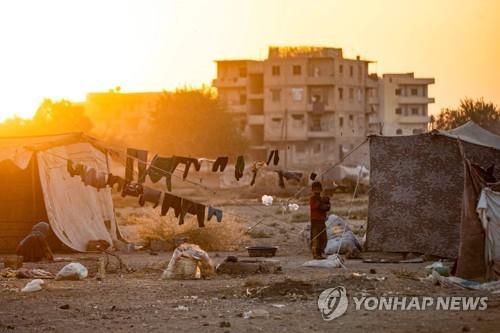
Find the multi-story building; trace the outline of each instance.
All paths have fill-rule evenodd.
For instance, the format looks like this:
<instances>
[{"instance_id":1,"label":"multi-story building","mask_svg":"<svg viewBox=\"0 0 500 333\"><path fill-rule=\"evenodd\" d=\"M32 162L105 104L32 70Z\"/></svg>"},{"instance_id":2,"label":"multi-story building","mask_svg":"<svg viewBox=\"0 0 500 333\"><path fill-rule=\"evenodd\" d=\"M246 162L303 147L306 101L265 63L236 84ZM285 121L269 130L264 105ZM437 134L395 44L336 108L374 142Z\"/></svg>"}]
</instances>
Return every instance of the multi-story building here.
<instances>
[{"instance_id":1,"label":"multi-story building","mask_svg":"<svg viewBox=\"0 0 500 333\"><path fill-rule=\"evenodd\" d=\"M413 134L427 129L427 104L434 100L427 97L427 85L433 83L433 79L417 79L411 74L387 74L380 78L375 74L368 74L369 60L343 58L342 49L323 47L270 47L268 57L262 61L248 60L217 60L217 77L213 83L218 91L219 97L237 117L239 125L251 143L251 153L255 159L264 159L269 149L279 149L287 167L298 167L318 165L339 160L365 139L367 134L374 133L389 135ZM368 151L364 148L352 156L346 164L367 163Z\"/></svg>"},{"instance_id":2,"label":"multi-story building","mask_svg":"<svg viewBox=\"0 0 500 333\"><path fill-rule=\"evenodd\" d=\"M434 78L415 78L413 73L405 73L403 74L385 74L380 78L376 76L371 76L368 92L368 102L369 106L368 113L369 132L379 134L392 136L395 135L409 135L422 133L428 130L429 117L428 112L428 104L434 102L434 98L428 97L428 85L433 84Z\"/></svg>"},{"instance_id":3,"label":"multi-story building","mask_svg":"<svg viewBox=\"0 0 500 333\"><path fill-rule=\"evenodd\" d=\"M342 49L332 48L300 47L270 47L268 58L262 61L240 60L225 60L217 61L217 79L213 81L221 100L227 104L229 110L237 114L242 129L251 142L251 154L258 159L263 159L269 149L280 149L285 166L310 166L340 159L357 144L363 141L367 133L366 108L366 94L369 60L343 58Z\"/></svg>"}]
</instances>

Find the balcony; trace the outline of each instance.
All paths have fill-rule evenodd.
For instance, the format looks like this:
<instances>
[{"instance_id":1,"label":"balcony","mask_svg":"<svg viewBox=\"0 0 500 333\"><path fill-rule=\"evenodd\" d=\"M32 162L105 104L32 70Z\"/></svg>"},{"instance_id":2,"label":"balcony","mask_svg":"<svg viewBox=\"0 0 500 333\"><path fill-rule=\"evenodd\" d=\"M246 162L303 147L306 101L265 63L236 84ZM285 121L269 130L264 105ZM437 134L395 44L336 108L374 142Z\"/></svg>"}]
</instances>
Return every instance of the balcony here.
<instances>
[{"instance_id":1,"label":"balcony","mask_svg":"<svg viewBox=\"0 0 500 333\"><path fill-rule=\"evenodd\" d=\"M307 134L308 138L331 138L335 136L334 131L325 126L309 126Z\"/></svg>"},{"instance_id":2,"label":"balcony","mask_svg":"<svg viewBox=\"0 0 500 333\"><path fill-rule=\"evenodd\" d=\"M428 123L429 119L429 117L427 116L423 116L419 115L421 116L403 116L399 117L399 123L404 124L420 124L420 123L424 124Z\"/></svg>"},{"instance_id":3,"label":"balcony","mask_svg":"<svg viewBox=\"0 0 500 333\"><path fill-rule=\"evenodd\" d=\"M333 112L334 110L334 106L330 104L327 104L323 102L314 102L312 103L308 103L307 106L307 111L314 112Z\"/></svg>"},{"instance_id":4,"label":"balcony","mask_svg":"<svg viewBox=\"0 0 500 333\"><path fill-rule=\"evenodd\" d=\"M214 79L211 84L217 88L221 88L242 87L246 87L247 83L247 78L245 77L236 77L232 78L220 78Z\"/></svg>"},{"instance_id":5,"label":"balcony","mask_svg":"<svg viewBox=\"0 0 500 333\"><path fill-rule=\"evenodd\" d=\"M400 96L398 99L398 103L401 104L425 104L434 103L436 99L432 98L423 96Z\"/></svg>"},{"instance_id":6,"label":"balcony","mask_svg":"<svg viewBox=\"0 0 500 333\"><path fill-rule=\"evenodd\" d=\"M335 79L332 73L331 75L307 76L306 79L306 84L309 85L334 85Z\"/></svg>"},{"instance_id":7,"label":"balcony","mask_svg":"<svg viewBox=\"0 0 500 333\"><path fill-rule=\"evenodd\" d=\"M367 103L370 104L379 104L379 100L378 97L368 97L367 99Z\"/></svg>"}]
</instances>

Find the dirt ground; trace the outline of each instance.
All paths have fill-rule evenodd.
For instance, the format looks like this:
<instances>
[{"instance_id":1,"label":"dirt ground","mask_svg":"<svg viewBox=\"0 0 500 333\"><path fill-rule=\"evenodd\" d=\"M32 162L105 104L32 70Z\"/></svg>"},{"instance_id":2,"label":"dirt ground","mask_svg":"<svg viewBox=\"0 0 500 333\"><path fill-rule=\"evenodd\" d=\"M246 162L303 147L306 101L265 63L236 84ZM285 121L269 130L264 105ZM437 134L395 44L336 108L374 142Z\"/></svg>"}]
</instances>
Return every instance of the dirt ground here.
<instances>
[{"instance_id":1,"label":"dirt ground","mask_svg":"<svg viewBox=\"0 0 500 333\"><path fill-rule=\"evenodd\" d=\"M173 252L161 252L153 256L146 250L118 254L134 272L120 272L113 258L105 278L101 282L96 278L97 260L101 254L57 254L83 264L89 268L89 277L82 281L61 281L47 280L43 291L25 294L18 291L30 280L26 279L0 279L0 332L169 332L328 332L339 330L350 332L364 331L383 332L496 332L500 323L500 295L435 285L418 279L425 276L424 268L430 262L411 264L382 264L364 263L359 259L346 260L346 269L317 269L301 267L311 257L298 235L307 221L307 207L303 199L299 211L283 215L278 206L264 207L255 199L232 199L219 202L226 213L247 217L233 219L231 223L238 223L245 230L260 222L236 242L236 251L209 251L211 257L217 265L230 255L246 258L245 245L279 245L276 259L281 261L282 272L277 274L258 274L243 276L219 275L209 280L159 280ZM324 321L319 313L317 303L318 296L324 289L343 285L350 296L489 296L488 309L484 311L356 311L351 301L345 315L330 321ZM365 227L367 197L357 198L351 210L356 219L348 222L360 236ZM130 208L123 204L117 206L125 234L130 238L136 237L141 218L132 223L125 223ZM333 211L345 216L348 209L349 195L336 195ZM25 264L26 268L41 268L55 273L68 262ZM269 315L261 318L245 319L244 313L256 309L266 310ZM154 210L142 212L146 218ZM380 282L370 277L386 277ZM366 273L360 277L352 273ZM194 219L186 221L195 225Z\"/></svg>"}]
</instances>

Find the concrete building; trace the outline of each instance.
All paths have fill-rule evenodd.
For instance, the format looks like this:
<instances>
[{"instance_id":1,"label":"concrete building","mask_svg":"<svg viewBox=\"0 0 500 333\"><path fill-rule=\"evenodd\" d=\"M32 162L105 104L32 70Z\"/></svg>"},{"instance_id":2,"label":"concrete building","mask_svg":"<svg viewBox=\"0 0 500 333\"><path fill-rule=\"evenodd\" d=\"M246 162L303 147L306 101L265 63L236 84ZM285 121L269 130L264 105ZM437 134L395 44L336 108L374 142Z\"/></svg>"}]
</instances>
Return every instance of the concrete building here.
<instances>
[{"instance_id":1,"label":"concrete building","mask_svg":"<svg viewBox=\"0 0 500 333\"><path fill-rule=\"evenodd\" d=\"M366 97L369 60L343 58L342 49L335 48L299 47L270 47L268 58L262 61L244 60L217 60L217 77L213 83L218 90L219 97L238 118L239 124L251 143L251 153L255 159L265 159L268 149L280 149L285 167L298 167L319 165L340 159L365 138L367 132ZM360 156L351 160L354 165L364 157Z\"/></svg>"},{"instance_id":2,"label":"concrete building","mask_svg":"<svg viewBox=\"0 0 500 333\"><path fill-rule=\"evenodd\" d=\"M428 97L428 85L434 83L434 79L424 79L414 78L413 73L401 74L386 74L381 77L368 72L369 60L343 58L342 49L323 47L270 47L268 57L262 61L248 60L217 60L217 78L212 82L218 91L219 97L237 117L239 126L251 143L251 156L262 161L270 149L279 149L287 167L309 167L339 160L361 142L368 134L403 135L427 131L428 114L427 105L435 100ZM368 156L365 149L351 156L347 164L367 163Z\"/></svg>"},{"instance_id":3,"label":"concrete building","mask_svg":"<svg viewBox=\"0 0 500 333\"><path fill-rule=\"evenodd\" d=\"M415 78L413 73L405 73L403 74L385 74L380 78L374 75L370 76L368 87L368 105L369 103L368 115L369 133L379 134L391 136L398 135L406 135L419 134L427 131L429 119L428 110L428 104L434 102L434 98L428 97L428 85L433 84L434 78Z\"/></svg>"}]
</instances>

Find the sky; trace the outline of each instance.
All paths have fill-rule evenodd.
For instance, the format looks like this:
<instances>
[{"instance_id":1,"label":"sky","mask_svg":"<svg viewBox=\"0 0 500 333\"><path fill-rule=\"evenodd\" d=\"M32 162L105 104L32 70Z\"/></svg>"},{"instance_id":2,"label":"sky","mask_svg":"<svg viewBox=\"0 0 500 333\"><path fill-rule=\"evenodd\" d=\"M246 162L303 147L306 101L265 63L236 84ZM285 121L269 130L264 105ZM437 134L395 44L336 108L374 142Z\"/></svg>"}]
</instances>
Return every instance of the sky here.
<instances>
[{"instance_id":1,"label":"sky","mask_svg":"<svg viewBox=\"0 0 500 333\"><path fill-rule=\"evenodd\" d=\"M211 83L216 71L214 60L234 58L266 58L269 45L286 46L302 45L342 47L346 56L374 60L370 70L379 74L390 72L414 72L417 77L434 77L437 81L430 89L430 94L437 102L429 108L432 114L444 107L455 107L463 97L483 98L500 106L500 0L422 0L416 1L386 0L126 0L13 0L0 2L0 121L13 114L30 117L44 98L84 101L87 92L105 91L120 85L122 92L168 90L180 86L198 86Z\"/></svg>"}]
</instances>

